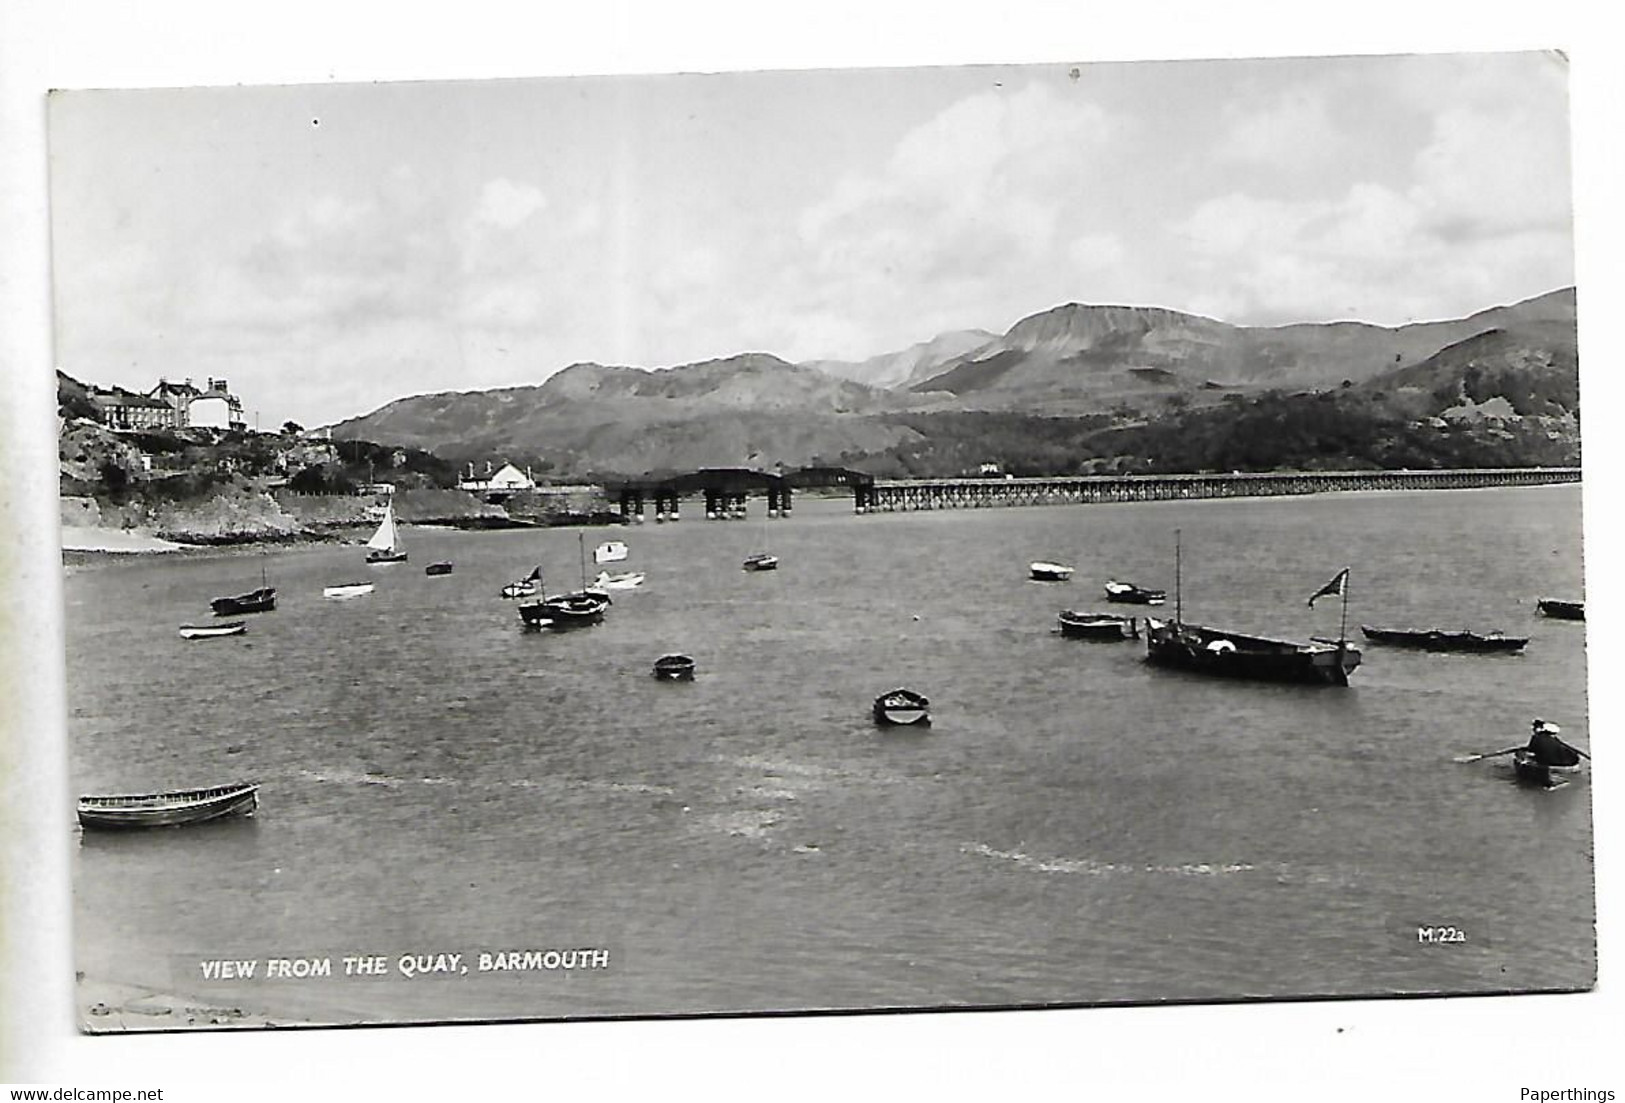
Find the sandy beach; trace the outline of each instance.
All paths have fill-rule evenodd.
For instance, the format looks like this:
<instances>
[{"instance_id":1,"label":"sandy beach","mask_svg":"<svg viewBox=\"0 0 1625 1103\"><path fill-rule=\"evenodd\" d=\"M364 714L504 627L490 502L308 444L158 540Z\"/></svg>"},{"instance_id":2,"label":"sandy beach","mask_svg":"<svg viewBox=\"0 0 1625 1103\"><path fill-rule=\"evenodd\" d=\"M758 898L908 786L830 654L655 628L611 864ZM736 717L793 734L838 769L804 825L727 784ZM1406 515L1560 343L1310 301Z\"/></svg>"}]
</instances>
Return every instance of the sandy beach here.
<instances>
[{"instance_id":1,"label":"sandy beach","mask_svg":"<svg viewBox=\"0 0 1625 1103\"><path fill-rule=\"evenodd\" d=\"M64 525L61 529L61 547L63 551L121 554L145 554L177 551L185 547L177 543L127 530L98 527Z\"/></svg>"}]
</instances>

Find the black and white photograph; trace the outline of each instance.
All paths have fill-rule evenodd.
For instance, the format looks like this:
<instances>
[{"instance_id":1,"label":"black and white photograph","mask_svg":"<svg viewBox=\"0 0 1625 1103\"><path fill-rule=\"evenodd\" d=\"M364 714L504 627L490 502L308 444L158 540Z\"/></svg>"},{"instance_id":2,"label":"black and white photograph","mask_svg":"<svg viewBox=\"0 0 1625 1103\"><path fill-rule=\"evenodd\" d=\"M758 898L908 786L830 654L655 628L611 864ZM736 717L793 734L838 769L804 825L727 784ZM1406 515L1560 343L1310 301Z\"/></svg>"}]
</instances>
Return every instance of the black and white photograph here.
<instances>
[{"instance_id":1,"label":"black and white photograph","mask_svg":"<svg viewBox=\"0 0 1625 1103\"><path fill-rule=\"evenodd\" d=\"M399 80L54 88L45 99L60 611L62 816L73 1025L92 1049L116 1036L249 1034L328 1027L531 1024L903 1012L1095 1013L1146 1007L1591 998L1600 968L1592 747L1583 494L1605 472L1581 465L1581 316L1610 309L1578 281L1570 57L1556 47L1347 54L1017 61Z\"/></svg>"}]
</instances>

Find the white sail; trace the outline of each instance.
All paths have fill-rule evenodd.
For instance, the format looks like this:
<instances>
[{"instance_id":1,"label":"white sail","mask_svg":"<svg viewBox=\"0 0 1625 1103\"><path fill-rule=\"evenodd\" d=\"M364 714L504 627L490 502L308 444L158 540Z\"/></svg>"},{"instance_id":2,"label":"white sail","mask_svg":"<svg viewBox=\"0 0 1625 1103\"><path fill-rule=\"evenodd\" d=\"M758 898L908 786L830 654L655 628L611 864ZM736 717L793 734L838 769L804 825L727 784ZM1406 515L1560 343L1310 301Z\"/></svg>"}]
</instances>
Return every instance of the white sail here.
<instances>
[{"instance_id":1,"label":"white sail","mask_svg":"<svg viewBox=\"0 0 1625 1103\"><path fill-rule=\"evenodd\" d=\"M398 546L398 539L392 505L386 506L384 517L377 530L369 540L366 546L377 551L395 551Z\"/></svg>"},{"instance_id":2,"label":"white sail","mask_svg":"<svg viewBox=\"0 0 1625 1103\"><path fill-rule=\"evenodd\" d=\"M594 564L602 564L626 559L629 553L628 545L619 541L611 541L600 544L594 551Z\"/></svg>"}]
</instances>

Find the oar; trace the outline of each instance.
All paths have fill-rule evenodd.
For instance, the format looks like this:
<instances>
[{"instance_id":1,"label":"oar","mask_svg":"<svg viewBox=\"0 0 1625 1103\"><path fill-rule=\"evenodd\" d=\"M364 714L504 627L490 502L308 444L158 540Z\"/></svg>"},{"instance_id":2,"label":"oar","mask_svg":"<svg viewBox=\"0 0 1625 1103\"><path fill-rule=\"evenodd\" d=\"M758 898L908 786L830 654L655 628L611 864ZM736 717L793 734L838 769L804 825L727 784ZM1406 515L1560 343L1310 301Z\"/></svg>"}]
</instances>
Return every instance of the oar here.
<instances>
[{"instance_id":1,"label":"oar","mask_svg":"<svg viewBox=\"0 0 1625 1103\"><path fill-rule=\"evenodd\" d=\"M1495 752L1456 757L1452 760L1457 763L1470 763L1490 758L1504 756L1525 749L1524 744Z\"/></svg>"}]
</instances>

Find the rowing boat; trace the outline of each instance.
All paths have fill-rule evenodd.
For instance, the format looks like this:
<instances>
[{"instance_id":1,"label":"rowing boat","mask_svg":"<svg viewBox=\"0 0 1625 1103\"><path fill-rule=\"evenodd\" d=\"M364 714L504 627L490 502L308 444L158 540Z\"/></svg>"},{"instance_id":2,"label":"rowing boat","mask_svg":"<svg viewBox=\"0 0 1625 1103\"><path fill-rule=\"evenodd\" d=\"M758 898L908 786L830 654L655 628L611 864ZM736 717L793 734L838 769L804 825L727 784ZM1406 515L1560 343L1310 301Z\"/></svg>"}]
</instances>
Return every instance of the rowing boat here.
<instances>
[{"instance_id":1,"label":"rowing boat","mask_svg":"<svg viewBox=\"0 0 1625 1103\"><path fill-rule=\"evenodd\" d=\"M257 807L257 784L243 782L213 787L131 795L86 795L77 800L78 821L86 828L123 829L192 824L235 814L252 815Z\"/></svg>"}]
</instances>

